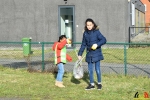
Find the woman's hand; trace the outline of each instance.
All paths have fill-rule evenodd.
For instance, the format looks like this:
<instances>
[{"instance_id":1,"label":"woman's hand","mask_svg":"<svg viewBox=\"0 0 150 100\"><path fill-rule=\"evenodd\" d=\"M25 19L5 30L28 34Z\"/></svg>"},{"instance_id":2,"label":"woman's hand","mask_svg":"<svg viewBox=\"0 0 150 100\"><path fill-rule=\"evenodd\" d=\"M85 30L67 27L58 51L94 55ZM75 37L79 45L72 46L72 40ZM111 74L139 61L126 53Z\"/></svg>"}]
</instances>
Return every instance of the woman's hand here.
<instances>
[{"instance_id":1,"label":"woman's hand","mask_svg":"<svg viewBox=\"0 0 150 100\"><path fill-rule=\"evenodd\" d=\"M97 44L93 44L91 48L94 50L96 49L98 45Z\"/></svg>"},{"instance_id":2,"label":"woman's hand","mask_svg":"<svg viewBox=\"0 0 150 100\"><path fill-rule=\"evenodd\" d=\"M78 56L78 59L81 60L82 58L82 56Z\"/></svg>"}]
</instances>

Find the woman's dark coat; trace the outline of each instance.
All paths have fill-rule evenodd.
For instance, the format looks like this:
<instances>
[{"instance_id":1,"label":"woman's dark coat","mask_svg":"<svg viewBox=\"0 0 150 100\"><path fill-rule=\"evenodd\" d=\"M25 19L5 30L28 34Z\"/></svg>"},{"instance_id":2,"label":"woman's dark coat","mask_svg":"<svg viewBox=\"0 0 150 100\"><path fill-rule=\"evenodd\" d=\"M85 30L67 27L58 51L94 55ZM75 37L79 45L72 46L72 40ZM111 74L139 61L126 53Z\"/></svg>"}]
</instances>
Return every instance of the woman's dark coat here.
<instances>
[{"instance_id":1,"label":"woman's dark coat","mask_svg":"<svg viewBox=\"0 0 150 100\"><path fill-rule=\"evenodd\" d=\"M82 55L86 47L87 52L86 57L86 62L96 62L104 59L101 48L101 46L105 44L106 43L106 39L101 33L99 30L100 29L97 29L89 31L84 31L82 42L80 49L78 53L79 56L83 56ZM98 46L96 50L92 50L91 48L93 44L97 44Z\"/></svg>"}]
</instances>

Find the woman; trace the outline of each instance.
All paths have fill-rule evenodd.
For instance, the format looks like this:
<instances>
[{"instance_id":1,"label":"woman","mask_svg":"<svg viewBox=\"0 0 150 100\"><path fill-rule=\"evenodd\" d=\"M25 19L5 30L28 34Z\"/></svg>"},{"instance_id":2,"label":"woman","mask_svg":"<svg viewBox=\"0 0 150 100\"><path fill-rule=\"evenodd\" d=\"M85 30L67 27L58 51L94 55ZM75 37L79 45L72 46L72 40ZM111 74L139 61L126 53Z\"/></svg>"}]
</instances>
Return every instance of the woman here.
<instances>
[{"instance_id":1,"label":"woman","mask_svg":"<svg viewBox=\"0 0 150 100\"><path fill-rule=\"evenodd\" d=\"M86 60L86 61L88 64L88 69L90 82L89 86L88 86L84 89L88 90L93 89L95 88L94 84L93 71L93 64L95 64L95 68L97 76L97 89L100 90L102 88L101 79L100 61L100 60L104 60L101 48L101 46L105 44L106 42L106 38L102 35L94 21L92 19L88 18L85 22L85 26L84 30L85 30L83 35L82 42L80 49L78 53L78 59L80 60L82 57L83 51L84 53L85 48L87 49Z\"/></svg>"}]
</instances>

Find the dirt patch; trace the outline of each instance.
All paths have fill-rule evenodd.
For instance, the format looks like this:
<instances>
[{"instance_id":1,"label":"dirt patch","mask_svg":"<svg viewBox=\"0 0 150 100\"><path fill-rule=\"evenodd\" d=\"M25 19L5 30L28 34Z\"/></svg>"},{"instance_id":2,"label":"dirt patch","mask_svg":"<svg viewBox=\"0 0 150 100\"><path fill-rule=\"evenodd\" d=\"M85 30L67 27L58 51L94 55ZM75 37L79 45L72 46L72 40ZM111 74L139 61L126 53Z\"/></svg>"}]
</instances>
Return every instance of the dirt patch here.
<instances>
[{"instance_id":1,"label":"dirt patch","mask_svg":"<svg viewBox=\"0 0 150 100\"><path fill-rule=\"evenodd\" d=\"M139 34L132 39L131 38L131 42L137 42L144 43L142 42L146 43L144 42L149 43L150 43L150 34L141 33Z\"/></svg>"}]
</instances>

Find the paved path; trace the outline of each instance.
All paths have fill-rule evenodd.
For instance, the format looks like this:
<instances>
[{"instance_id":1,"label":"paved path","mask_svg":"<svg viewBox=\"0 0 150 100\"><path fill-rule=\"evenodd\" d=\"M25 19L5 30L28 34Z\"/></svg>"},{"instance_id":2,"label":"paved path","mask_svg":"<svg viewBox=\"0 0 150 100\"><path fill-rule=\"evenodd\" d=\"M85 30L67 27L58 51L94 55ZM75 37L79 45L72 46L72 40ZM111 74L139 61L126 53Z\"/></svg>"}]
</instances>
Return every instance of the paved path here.
<instances>
[{"instance_id":1,"label":"paved path","mask_svg":"<svg viewBox=\"0 0 150 100\"><path fill-rule=\"evenodd\" d=\"M101 70L103 74L121 74L125 75L125 70L128 75L145 76L146 76L150 77L150 65L136 64L127 64L127 66L126 70L124 64L108 63L101 63ZM25 60L25 59L18 60L6 59L0 59L0 65L6 66L12 68L27 68L28 65L27 64ZM39 60L35 59L37 60L34 59L34 61L30 62L31 67L37 70L41 70L42 68L42 63L40 59ZM65 69L67 72L71 72L73 71L74 63L75 62L67 62L69 63L65 64ZM56 65L53 64L53 62L47 62L49 61L45 62L45 70L47 70L52 67ZM85 62L83 63L82 64L82 65L84 69L85 73L86 72L88 71L87 67L87 63Z\"/></svg>"},{"instance_id":2,"label":"paved path","mask_svg":"<svg viewBox=\"0 0 150 100\"><path fill-rule=\"evenodd\" d=\"M146 76L150 77L150 65L135 64L127 64L126 73L126 74L131 75L142 76ZM125 75L125 68L124 64L109 63L101 63L101 70L102 74L121 74ZM70 64L66 64L65 69L69 71L72 70L73 63L68 63ZM87 68L87 63L83 63L82 65L84 69L84 71L85 71L89 70Z\"/></svg>"}]
</instances>

